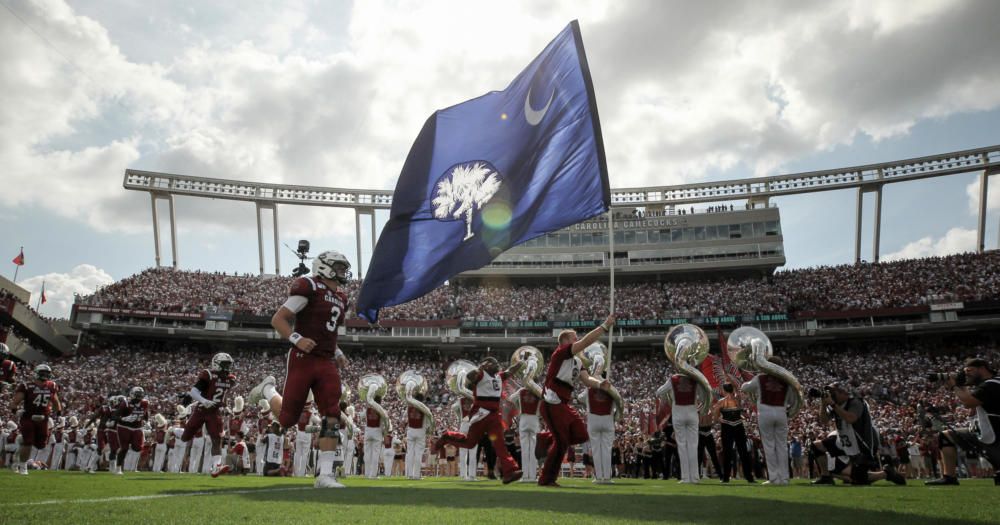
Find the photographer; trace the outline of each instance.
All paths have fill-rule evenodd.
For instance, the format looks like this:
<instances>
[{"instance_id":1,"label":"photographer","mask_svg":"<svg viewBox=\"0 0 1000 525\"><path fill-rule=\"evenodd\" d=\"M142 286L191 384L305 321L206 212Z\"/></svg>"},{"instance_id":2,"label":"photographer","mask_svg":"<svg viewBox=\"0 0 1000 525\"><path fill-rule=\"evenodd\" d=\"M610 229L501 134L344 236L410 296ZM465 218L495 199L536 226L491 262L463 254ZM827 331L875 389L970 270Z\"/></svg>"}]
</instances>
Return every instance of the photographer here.
<instances>
[{"instance_id":1,"label":"photographer","mask_svg":"<svg viewBox=\"0 0 1000 525\"><path fill-rule=\"evenodd\" d=\"M993 467L995 472L1000 472L1000 439L996 436L1000 429L1000 378L984 359L973 358L966 361L963 371L955 374L932 374L931 380L943 380L948 387L953 389L960 402L966 407L976 411L976 419L971 430L946 429L938 434L942 465L942 478L926 482L927 485L959 485L956 475L957 446L966 451L974 451L983 454ZM1000 486L1000 473L994 476L994 483ZM975 387L971 392L968 385Z\"/></svg>"},{"instance_id":2,"label":"photographer","mask_svg":"<svg viewBox=\"0 0 1000 525\"><path fill-rule=\"evenodd\" d=\"M865 485L880 480L887 480L899 485L905 485L907 481L887 464L884 470L872 470L878 463L877 453L880 441L879 434L872 422L867 404L862 398L852 396L848 386L842 383L833 383L820 392L814 390L810 391L810 397L822 396L822 401L819 410L819 423L826 424L833 420L838 429L822 440L813 441L812 447L821 476L813 484L835 484L834 476L854 485ZM830 471L823 455L827 454L835 460L834 470Z\"/></svg>"}]
</instances>

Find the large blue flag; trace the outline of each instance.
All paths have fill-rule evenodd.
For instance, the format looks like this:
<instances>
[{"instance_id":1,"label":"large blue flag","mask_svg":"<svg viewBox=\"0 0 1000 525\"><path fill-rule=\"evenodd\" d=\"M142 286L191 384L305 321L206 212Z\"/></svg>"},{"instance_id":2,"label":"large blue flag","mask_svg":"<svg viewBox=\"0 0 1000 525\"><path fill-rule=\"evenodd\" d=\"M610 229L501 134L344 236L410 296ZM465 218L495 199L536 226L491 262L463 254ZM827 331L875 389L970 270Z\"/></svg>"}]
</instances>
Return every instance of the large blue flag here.
<instances>
[{"instance_id":1,"label":"large blue flag","mask_svg":"<svg viewBox=\"0 0 1000 525\"><path fill-rule=\"evenodd\" d=\"M605 212L610 206L610 189L594 93L578 24L574 20L502 91L490 93L446 109L438 110L427 120L409 152L394 192L390 217L381 234L360 292L356 311L370 322L376 322L381 307L403 303L424 295L458 273L482 267L507 249L550 231L558 230Z\"/></svg>"}]
</instances>

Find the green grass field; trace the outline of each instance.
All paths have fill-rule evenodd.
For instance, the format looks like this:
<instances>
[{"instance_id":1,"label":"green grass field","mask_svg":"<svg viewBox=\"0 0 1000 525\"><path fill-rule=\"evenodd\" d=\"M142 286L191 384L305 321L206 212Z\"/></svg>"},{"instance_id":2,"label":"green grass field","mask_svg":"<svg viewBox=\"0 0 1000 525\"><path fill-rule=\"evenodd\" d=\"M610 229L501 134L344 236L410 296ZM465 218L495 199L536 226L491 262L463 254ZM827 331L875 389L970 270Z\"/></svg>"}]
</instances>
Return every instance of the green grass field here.
<instances>
[{"instance_id":1,"label":"green grass field","mask_svg":"<svg viewBox=\"0 0 1000 525\"><path fill-rule=\"evenodd\" d=\"M537 524L560 523L615 523L640 522L730 524L823 523L941 525L1000 522L1000 489L989 480L963 481L961 486L931 488L915 483L904 488L881 483L866 487L822 487L799 483L784 488L738 483L722 485L712 479L697 486L681 486L674 481L620 480L613 486L598 486L582 480L563 480L561 489L544 489L526 483L503 486L498 482L484 481L473 483L435 477L418 482L399 479L370 481L354 478L346 480L347 489L312 489L311 479L226 476L215 480L207 476L138 474L114 477L106 473L33 472L25 478L5 470L0 472L0 522L21 524L132 523L271 523L469 523Z\"/></svg>"}]
</instances>

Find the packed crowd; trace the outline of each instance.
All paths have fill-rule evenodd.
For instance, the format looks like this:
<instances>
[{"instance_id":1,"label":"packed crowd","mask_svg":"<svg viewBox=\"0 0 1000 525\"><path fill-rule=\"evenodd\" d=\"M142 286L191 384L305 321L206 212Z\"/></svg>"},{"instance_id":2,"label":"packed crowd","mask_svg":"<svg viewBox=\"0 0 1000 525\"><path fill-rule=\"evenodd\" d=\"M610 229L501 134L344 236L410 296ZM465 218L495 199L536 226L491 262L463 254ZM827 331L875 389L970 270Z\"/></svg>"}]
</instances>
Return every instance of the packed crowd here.
<instances>
[{"instance_id":1,"label":"packed crowd","mask_svg":"<svg viewBox=\"0 0 1000 525\"><path fill-rule=\"evenodd\" d=\"M721 278L692 281L627 283L616 285L617 312L622 319L644 319L806 311L842 311L917 306L926 304L931 296L946 296L958 302L1000 298L1000 251L981 254L967 254L880 263L832 266L778 272L767 278ZM418 319L453 319L491 321L546 320L558 315L575 319L591 320L602 317L609 291L606 283L563 285L445 285L414 301L381 310L381 320ZM241 276L207 272L191 272L160 268L147 270L96 291L93 295L78 298L79 302L92 305L179 312L200 311L208 305L261 315L271 315L285 298L291 277ZM354 280L346 288L353 306L360 284Z\"/></svg>"},{"instance_id":2,"label":"packed crowd","mask_svg":"<svg viewBox=\"0 0 1000 525\"><path fill-rule=\"evenodd\" d=\"M944 342L928 340L886 341L816 345L803 349L776 349L804 387L820 387L835 380L851 382L856 392L868 399L876 425L889 443L918 444L929 456L933 454L932 436L942 423L964 426L971 417L946 390L927 382L927 372L956 370L964 358L976 354L996 363L1000 359L993 335ZM51 362L64 406L63 417L75 416L83 423L109 394L125 393L133 386L143 387L149 400L151 413L162 413L170 420L184 393L189 391L199 370L208 366L211 355L206 348L189 348L173 343L124 343L111 340L95 343L96 354ZM650 438L663 424L654 392L673 371L661 353L650 351L621 351L615 354L612 378L625 401L624 417L618 422L616 448L623 473L641 474L642 457L650 447ZM456 356L447 357L424 351L387 352L368 350L349 352L350 365L344 372L344 383L354 390L360 377L371 372L381 374L390 386L382 404L393 420L397 438L402 438L405 427L405 405L393 389L397 379L404 370L416 369L429 383L426 403L435 414L437 432L458 427L458 421L450 407L455 398L445 385L443 372ZM232 395L246 395L262 376L270 374L280 378L285 362L282 354L248 350L232 352L238 384ZM818 422L815 402L811 402L790 423L790 437L802 445L831 430ZM752 407L746 404L745 416L749 436L756 433ZM364 405L355 394L351 399L358 415L357 424L363 426ZM6 403L0 404L0 421L10 421L13 416ZM30 380L30 367L21 367L21 380ZM478 356L462 356L476 361Z\"/></svg>"}]
</instances>

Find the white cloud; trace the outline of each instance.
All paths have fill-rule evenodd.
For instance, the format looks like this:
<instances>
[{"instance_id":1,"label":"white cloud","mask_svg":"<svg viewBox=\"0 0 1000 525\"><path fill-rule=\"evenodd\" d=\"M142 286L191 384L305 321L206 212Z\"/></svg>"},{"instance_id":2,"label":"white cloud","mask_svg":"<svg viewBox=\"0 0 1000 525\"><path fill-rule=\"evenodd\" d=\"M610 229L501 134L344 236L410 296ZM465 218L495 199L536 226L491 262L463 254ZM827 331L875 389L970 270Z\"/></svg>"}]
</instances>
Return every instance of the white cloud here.
<instances>
[{"instance_id":1,"label":"white cloud","mask_svg":"<svg viewBox=\"0 0 1000 525\"><path fill-rule=\"evenodd\" d=\"M976 250L977 234L976 230L960 228L951 228L942 238L934 239L931 235L906 244L901 250L883 256L880 260L887 261L906 259L911 259L971 252Z\"/></svg>"},{"instance_id":2,"label":"white cloud","mask_svg":"<svg viewBox=\"0 0 1000 525\"><path fill-rule=\"evenodd\" d=\"M106 232L149 229L148 198L121 188L121 176L127 167L236 179L331 186L392 188L413 138L430 112L505 86L569 20L579 16L595 81L613 186L620 187L697 181L712 171L746 166L756 174L770 174L793 159L853 141L860 133L879 139L904 134L919 120L1000 107L1000 35L994 29L1000 2L914 1L901 11L896 2L813 3L647 2L404 3L356 2L342 14L326 3L149 5L142 8L80 5L95 17L84 16L61 0L22 0L12 7L60 51L56 53L13 16L0 17L0 93L0 162L4 186L18 190L0 193L0 208L33 203ZM347 234L353 230L351 213L335 214L332 222L319 209L299 208L295 235ZM234 221L215 206L186 206L180 223L227 230L253 230L253 220Z\"/></svg>"},{"instance_id":3,"label":"white cloud","mask_svg":"<svg viewBox=\"0 0 1000 525\"><path fill-rule=\"evenodd\" d=\"M989 177L989 183L987 187L987 211L1000 210L1000 177L996 176ZM978 178L966 186L966 193L968 197L968 209L970 213L978 217L979 209L980 183Z\"/></svg>"},{"instance_id":4,"label":"white cloud","mask_svg":"<svg viewBox=\"0 0 1000 525\"><path fill-rule=\"evenodd\" d=\"M44 282L46 301L40 308L40 314L49 317L68 318L74 299L74 295L90 295L98 288L113 283L114 279L104 270L89 264L82 264L75 267L68 273L51 273L34 276L20 281L16 283L32 293L30 305L35 308L39 299L42 287Z\"/></svg>"}]
</instances>

